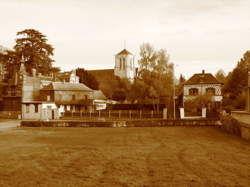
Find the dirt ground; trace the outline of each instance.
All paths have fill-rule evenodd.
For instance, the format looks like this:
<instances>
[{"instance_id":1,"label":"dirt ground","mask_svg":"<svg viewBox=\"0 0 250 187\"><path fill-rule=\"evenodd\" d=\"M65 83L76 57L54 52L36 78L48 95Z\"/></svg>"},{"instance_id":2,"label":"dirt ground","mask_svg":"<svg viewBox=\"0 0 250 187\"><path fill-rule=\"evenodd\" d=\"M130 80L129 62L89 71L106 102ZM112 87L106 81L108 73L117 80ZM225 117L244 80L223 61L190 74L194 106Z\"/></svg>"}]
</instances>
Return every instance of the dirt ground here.
<instances>
[{"instance_id":1,"label":"dirt ground","mask_svg":"<svg viewBox=\"0 0 250 187\"><path fill-rule=\"evenodd\" d=\"M243 140L235 136L227 134L214 127L189 127L121 128L22 128L18 127L10 130L0 131L0 186L8 187L9 186L54 186L66 187L85 186L120 186L124 187L131 186L152 187L156 186L185 187L216 186L215 187L250 187L250 143Z\"/></svg>"}]
</instances>

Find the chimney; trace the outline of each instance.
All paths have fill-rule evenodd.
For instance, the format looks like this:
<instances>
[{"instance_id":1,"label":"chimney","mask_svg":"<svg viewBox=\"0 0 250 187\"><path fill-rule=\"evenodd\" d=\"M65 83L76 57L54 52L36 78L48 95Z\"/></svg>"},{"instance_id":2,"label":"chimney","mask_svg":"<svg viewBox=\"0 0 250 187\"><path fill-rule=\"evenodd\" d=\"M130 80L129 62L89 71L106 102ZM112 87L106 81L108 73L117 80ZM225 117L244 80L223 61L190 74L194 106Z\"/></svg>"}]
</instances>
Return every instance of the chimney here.
<instances>
[{"instance_id":1,"label":"chimney","mask_svg":"<svg viewBox=\"0 0 250 187\"><path fill-rule=\"evenodd\" d=\"M205 74L205 70L202 70L202 74Z\"/></svg>"}]
</instances>

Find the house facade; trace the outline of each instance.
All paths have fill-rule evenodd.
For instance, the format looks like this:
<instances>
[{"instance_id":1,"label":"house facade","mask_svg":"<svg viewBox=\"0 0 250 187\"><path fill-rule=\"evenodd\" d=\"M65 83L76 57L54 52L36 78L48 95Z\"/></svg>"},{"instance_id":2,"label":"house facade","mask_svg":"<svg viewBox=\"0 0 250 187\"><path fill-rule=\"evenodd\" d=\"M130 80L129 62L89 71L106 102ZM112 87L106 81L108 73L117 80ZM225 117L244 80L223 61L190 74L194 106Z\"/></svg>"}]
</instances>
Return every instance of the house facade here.
<instances>
[{"instance_id":1,"label":"house facade","mask_svg":"<svg viewBox=\"0 0 250 187\"><path fill-rule=\"evenodd\" d=\"M55 103L59 111L59 116L61 113L68 112L77 112L88 111L93 110L93 101L94 97L93 94L93 90L89 88L83 84L79 83L53 82L48 85L44 87L40 90L40 97L43 102Z\"/></svg>"},{"instance_id":2,"label":"house facade","mask_svg":"<svg viewBox=\"0 0 250 187\"><path fill-rule=\"evenodd\" d=\"M183 104L185 107L185 102L191 99L193 99L197 97L198 96L204 96L206 95L210 97L212 102L217 105L220 105L222 101L222 93L221 91L222 87L222 83L221 83L210 73L205 73L204 69L202 72L203 73L195 74L183 84Z\"/></svg>"}]
</instances>

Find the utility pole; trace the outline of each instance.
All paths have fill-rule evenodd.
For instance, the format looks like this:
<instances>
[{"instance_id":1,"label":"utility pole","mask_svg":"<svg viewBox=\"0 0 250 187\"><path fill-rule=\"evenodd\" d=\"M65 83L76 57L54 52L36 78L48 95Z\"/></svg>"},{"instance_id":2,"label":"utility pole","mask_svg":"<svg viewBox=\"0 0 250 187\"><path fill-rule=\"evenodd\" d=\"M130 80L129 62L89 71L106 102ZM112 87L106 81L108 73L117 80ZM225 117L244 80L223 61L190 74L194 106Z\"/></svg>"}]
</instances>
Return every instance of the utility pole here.
<instances>
[{"instance_id":1,"label":"utility pole","mask_svg":"<svg viewBox=\"0 0 250 187\"><path fill-rule=\"evenodd\" d=\"M176 118L175 104L175 66L173 63L173 109L174 121Z\"/></svg>"}]
</instances>

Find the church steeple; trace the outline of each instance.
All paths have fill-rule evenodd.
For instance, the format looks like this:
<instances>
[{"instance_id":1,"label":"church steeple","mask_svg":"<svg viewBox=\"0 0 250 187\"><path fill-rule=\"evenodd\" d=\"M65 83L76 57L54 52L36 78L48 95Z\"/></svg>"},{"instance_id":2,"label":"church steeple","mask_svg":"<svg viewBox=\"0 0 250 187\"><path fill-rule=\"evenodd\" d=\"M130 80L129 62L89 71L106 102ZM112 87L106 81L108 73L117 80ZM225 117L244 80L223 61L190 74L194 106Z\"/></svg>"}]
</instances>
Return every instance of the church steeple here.
<instances>
[{"instance_id":1,"label":"church steeple","mask_svg":"<svg viewBox=\"0 0 250 187\"><path fill-rule=\"evenodd\" d=\"M134 55L124 48L124 49L115 55L115 75L121 78L126 78L130 80L133 80L135 76L134 58Z\"/></svg>"}]
</instances>

